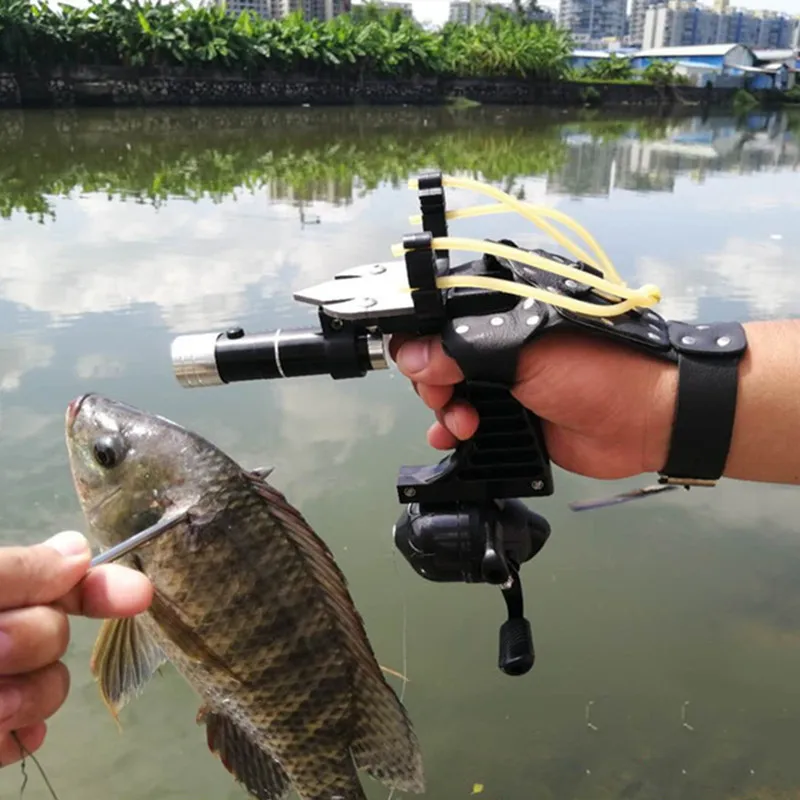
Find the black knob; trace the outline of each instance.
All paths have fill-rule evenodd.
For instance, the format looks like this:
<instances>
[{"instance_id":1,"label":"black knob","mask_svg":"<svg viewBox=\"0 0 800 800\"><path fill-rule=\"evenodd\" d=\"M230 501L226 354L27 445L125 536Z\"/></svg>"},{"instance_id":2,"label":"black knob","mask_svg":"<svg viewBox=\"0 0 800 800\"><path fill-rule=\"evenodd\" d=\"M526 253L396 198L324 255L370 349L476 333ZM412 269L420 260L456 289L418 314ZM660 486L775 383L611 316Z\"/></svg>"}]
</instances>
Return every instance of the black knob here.
<instances>
[{"instance_id":1,"label":"black knob","mask_svg":"<svg viewBox=\"0 0 800 800\"><path fill-rule=\"evenodd\" d=\"M531 627L529 621L523 617L514 617L506 621L500 628L499 643L499 667L506 674L513 676L518 676L526 673L534 666L535 656Z\"/></svg>"}]
</instances>

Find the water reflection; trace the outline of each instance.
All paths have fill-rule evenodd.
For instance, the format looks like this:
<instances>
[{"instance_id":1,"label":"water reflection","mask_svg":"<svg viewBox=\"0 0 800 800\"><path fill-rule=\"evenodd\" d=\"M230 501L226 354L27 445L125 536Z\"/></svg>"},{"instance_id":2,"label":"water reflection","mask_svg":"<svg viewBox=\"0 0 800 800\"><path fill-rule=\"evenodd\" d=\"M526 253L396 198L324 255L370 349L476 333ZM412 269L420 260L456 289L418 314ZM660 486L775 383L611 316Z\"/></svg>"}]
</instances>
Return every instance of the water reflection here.
<instances>
[{"instance_id":1,"label":"water reflection","mask_svg":"<svg viewBox=\"0 0 800 800\"><path fill-rule=\"evenodd\" d=\"M433 462L422 435L430 417L394 372L350 382L320 379L190 392L178 388L169 370L168 343L175 333L241 324L252 330L310 323L314 313L289 301L291 290L358 263L387 258L416 210L404 180L425 166L480 175L536 203L558 206L597 236L628 283L660 285L664 312L684 319L796 315L800 306L796 122L783 113L733 119L638 119L489 108L469 110L257 110L0 114L0 385L0 541L33 541L59 528L81 526L63 447L63 408L70 397L91 388L173 417L207 435L247 466L275 465L274 479L325 536L347 575L381 662L399 669L403 601L409 614L409 708L424 744L430 797L456 800L483 783L486 798L740 799L796 796L800 781L793 736L798 722L796 679L800 658L796 493L772 487L724 485L712 493L668 496L587 515L570 515L567 500L627 488L638 482L606 486L557 472L557 495L536 505L553 524L553 539L524 575L540 658L532 678L515 681L498 674L494 659L502 601L480 587L444 587L421 582L393 553L389 534L398 512L392 491L398 465ZM53 720L43 760L62 798L242 798L193 725L197 700L170 671L125 711L121 737L100 703L86 667L96 624L78 623L72 652L73 702ZM554 247L526 222L503 214L452 227L460 233ZM17 772L1 771L0 798L19 791ZM453 206L469 206L482 199L457 191ZM27 796L45 796L34 777ZM387 794L370 785L370 798Z\"/></svg>"},{"instance_id":2,"label":"water reflection","mask_svg":"<svg viewBox=\"0 0 800 800\"><path fill-rule=\"evenodd\" d=\"M723 172L751 173L771 169L796 169L800 160L796 118L780 113L752 113L739 118L637 119L609 120L595 114L583 114L576 120L564 120L568 115L514 109L433 110L253 110L90 113L62 112L39 114L8 113L0 117L0 159L4 164L0 211L5 217L18 210L45 216L55 213L51 198L78 191L113 195L159 204L169 197L223 199L265 189L271 199L293 205L300 225L319 223L323 218L309 204L349 205L381 184L399 185L412 173L428 167L481 173L485 178L502 182L507 190L525 190L516 181L533 176L545 176L548 193L604 197L613 190L674 191L676 177L688 174L696 181Z\"/></svg>"}]
</instances>

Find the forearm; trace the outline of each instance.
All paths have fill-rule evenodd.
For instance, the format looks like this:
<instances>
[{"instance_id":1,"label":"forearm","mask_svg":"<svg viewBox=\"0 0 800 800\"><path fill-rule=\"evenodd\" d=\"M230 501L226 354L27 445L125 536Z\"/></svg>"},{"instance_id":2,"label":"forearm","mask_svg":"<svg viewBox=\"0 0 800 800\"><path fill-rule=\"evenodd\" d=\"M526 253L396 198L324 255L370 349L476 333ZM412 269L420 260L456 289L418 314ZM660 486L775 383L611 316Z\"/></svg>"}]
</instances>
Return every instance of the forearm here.
<instances>
[{"instance_id":1,"label":"forearm","mask_svg":"<svg viewBox=\"0 0 800 800\"><path fill-rule=\"evenodd\" d=\"M725 477L742 480L789 484L800 484L800 320L745 323L748 346L739 368L739 388L732 441L724 473ZM655 470L660 469L666 461L669 435L674 414L677 385L677 367L668 367L659 380L659 423L653 427Z\"/></svg>"}]
</instances>

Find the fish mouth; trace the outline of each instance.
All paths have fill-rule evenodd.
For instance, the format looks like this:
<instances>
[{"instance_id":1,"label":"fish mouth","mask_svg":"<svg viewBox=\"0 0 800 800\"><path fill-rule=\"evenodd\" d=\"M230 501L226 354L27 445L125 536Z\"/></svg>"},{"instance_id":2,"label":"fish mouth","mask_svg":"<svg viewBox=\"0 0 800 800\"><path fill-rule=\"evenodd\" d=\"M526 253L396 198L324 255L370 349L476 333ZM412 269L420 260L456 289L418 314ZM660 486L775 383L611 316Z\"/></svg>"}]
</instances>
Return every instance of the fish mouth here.
<instances>
[{"instance_id":1,"label":"fish mouth","mask_svg":"<svg viewBox=\"0 0 800 800\"><path fill-rule=\"evenodd\" d=\"M74 399L68 404L66 414L67 426L70 430L83 404L91 395L91 393L86 393Z\"/></svg>"}]
</instances>

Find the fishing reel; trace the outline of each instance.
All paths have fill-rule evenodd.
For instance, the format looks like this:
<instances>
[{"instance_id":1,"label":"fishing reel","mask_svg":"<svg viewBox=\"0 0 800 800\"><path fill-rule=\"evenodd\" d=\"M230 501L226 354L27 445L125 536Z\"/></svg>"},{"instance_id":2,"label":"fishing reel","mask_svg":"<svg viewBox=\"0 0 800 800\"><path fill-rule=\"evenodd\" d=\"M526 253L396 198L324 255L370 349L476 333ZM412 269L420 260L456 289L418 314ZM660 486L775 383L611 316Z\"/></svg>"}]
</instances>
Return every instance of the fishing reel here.
<instances>
[{"instance_id":1,"label":"fishing reel","mask_svg":"<svg viewBox=\"0 0 800 800\"><path fill-rule=\"evenodd\" d=\"M453 393L476 408L480 421L476 433L433 466L401 466L396 484L397 498L404 508L394 528L394 543L418 575L433 582L484 583L500 587L508 615L500 629L498 666L506 675L522 675L530 670L536 658L530 624L524 615L520 568L539 553L551 536L548 522L521 499L551 496L554 490L550 459L540 420L511 395L521 348L539 337L569 330L605 338L679 364L681 391L670 458L660 480L665 486L713 485L725 465L719 463L722 441L726 455L733 413L729 402L707 408L698 389L710 374L716 387L735 387L737 364L746 345L743 329L736 322L694 326L665 320L650 307L659 299L655 286L632 291L622 283L605 255L587 233L585 237L598 255L594 260L563 237L559 239L577 258L571 259L543 250L525 250L508 239L499 241L448 238L448 219L515 209L542 227L549 226L536 211L492 187L432 172L417 179L423 232L406 235L398 251L403 258L347 269L327 282L294 292L295 300L317 306L319 328L246 334L243 329L178 336L172 343L172 362L178 382L188 388L262 379L281 379L326 374L335 379L359 378L388 367L385 338L394 334L437 335L465 376ZM460 186L495 197L503 205L447 212L444 185ZM450 263L450 249L478 251L482 257L454 266ZM564 217L583 236L578 224ZM698 455L698 436L705 446Z\"/></svg>"}]
</instances>

